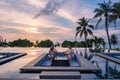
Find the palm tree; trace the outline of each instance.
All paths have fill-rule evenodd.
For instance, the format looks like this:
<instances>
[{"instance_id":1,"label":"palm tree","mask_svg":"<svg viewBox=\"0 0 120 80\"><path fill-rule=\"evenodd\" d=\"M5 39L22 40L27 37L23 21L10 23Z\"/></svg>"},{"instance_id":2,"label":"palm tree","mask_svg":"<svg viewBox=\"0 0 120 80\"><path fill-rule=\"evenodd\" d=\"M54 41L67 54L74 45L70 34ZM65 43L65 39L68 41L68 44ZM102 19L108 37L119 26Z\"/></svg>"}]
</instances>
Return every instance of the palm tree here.
<instances>
[{"instance_id":1,"label":"palm tree","mask_svg":"<svg viewBox=\"0 0 120 80\"><path fill-rule=\"evenodd\" d=\"M115 49L115 45L118 44L119 40L117 36L113 34L114 35L111 35L110 39L112 45L113 43L114 47Z\"/></svg>"},{"instance_id":2,"label":"palm tree","mask_svg":"<svg viewBox=\"0 0 120 80\"><path fill-rule=\"evenodd\" d=\"M111 12L113 13L111 14L109 20L110 22L114 22L116 27L116 20L119 19L120 19L120 2L117 2L113 4Z\"/></svg>"},{"instance_id":3,"label":"palm tree","mask_svg":"<svg viewBox=\"0 0 120 80\"><path fill-rule=\"evenodd\" d=\"M92 44L93 44L95 45L91 46L95 48L90 48L89 51L92 52L97 52L95 53L100 52L104 52L106 43L105 43L104 39L100 37L101 38L99 38L95 36L94 35L94 39L92 39Z\"/></svg>"},{"instance_id":4,"label":"palm tree","mask_svg":"<svg viewBox=\"0 0 120 80\"><path fill-rule=\"evenodd\" d=\"M101 17L100 18L98 21L97 25L95 26L99 26L98 25L101 21L102 20L102 16L106 17L105 18L105 28L106 32L109 45L109 52L111 48L110 37L109 36L108 25L109 27L108 22L108 18L111 12L111 10L112 6L110 1L108 2L103 1L105 2L101 3L98 3L99 8L97 8L93 11L96 13L94 17L95 18Z\"/></svg>"},{"instance_id":5,"label":"palm tree","mask_svg":"<svg viewBox=\"0 0 120 80\"><path fill-rule=\"evenodd\" d=\"M84 18L79 19L79 22L76 22L80 25L76 28L76 36L78 36L78 33L80 37L84 36L85 41L86 45L85 48L86 46L85 51L85 55L86 57L87 46L88 48L87 39L88 35L93 35L92 30L93 28L94 30L94 26L89 24L90 20L91 19L87 20L87 19L83 17Z\"/></svg>"},{"instance_id":6,"label":"palm tree","mask_svg":"<svg viewBox=\"0 0 120 80\"><path fill-rule=\"evenodd\" d=\"M105 47L105 43L106 44L103 38L99 38L95 36L94 37L94 42L96 47L99 47L101 44L104 48Z\"/></svg>"}]
</instances>

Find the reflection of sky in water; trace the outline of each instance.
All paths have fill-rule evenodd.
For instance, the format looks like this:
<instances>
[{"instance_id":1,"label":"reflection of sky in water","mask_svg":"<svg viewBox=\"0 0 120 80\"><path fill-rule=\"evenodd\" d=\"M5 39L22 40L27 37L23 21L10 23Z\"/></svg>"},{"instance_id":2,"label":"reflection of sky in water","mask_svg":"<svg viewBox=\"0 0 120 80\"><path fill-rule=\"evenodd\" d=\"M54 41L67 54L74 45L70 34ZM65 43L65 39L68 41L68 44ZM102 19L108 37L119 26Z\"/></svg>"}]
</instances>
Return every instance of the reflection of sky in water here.
<instances>
[{"instance_id":1,"label":"reflection of sky in water","mask_svg":"<svg viewBox=\"0 0 120 80\"><path fill-rule=\"evenodd\" d=\"M43 53L47 53L49 52L49 48L3 48L0 52L16 52L27 53L27 55L12 61L0 66L0 78L16 78L31 79L39 79L39 74L25 74L19 73L19 69L21 68L30 62L38 56L42 54ZM104 75L105 71L105 60L99 57L96 56L90 61L95 60L98 62L99 66L102 70L102 74ZM63 52L68 48L56 48L58 52ZM84 48L77 48L76 50L77 50L79 54L81 52L84 53ZM95 75L91 74L88 75L88 73L87 76L91 78L95 78ZM110 62L109 61L109 65L113 67L115 66L115 64ZM116 69L117 68L119 71L120 69L120 65L117 65ZM86 74L82 74L83 78L87 78L86 77Z\"/></svg>"},{"instance_id":2,"label":"reflection of sky in water","mask_svg":"<svg viewBox=\"0 0 120 80\"><path fill-rule=\"evenodd\" d=\"M19 73L19 69L21 68L30 62L38 56L42 54L43 53L48 53L49 49L50 48L3 48L0 52L16 52L21 53L19 52L23 53L27 53L27 55L12 61L2 65L0 65L0 78L17 78L32 79L39 79L39 74L23 74ZM56 48L58 52L62 52L66 50L66 48Z\"/></svg>"}]
</instances>

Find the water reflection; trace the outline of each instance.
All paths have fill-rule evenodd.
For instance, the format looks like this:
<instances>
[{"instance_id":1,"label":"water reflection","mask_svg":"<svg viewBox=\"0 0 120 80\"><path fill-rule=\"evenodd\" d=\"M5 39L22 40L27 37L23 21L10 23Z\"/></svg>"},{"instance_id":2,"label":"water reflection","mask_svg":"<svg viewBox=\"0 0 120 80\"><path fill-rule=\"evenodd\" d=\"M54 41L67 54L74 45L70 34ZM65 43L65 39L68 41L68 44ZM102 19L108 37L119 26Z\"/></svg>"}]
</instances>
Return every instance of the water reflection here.
<instances>
[{"instance_id":1,"label":"water reflection","mask_svg":"<svg viewBox=\"0 0 120 80\"><path fill-rule=\"evenodd\" d=\"M31 50L30 54L32 55L36 55L37 53L36 54L35 50Z\"/></svg>"},{"instance_id":2,"label":"water reflection","mask_svg":"<svg viewBox=\"0 0 120 80\"><path fill-rule=\"evenodd\" d=\"M112 62L104 59L97 56L94 56L92 60L94 60L94 64L98 66L96 67L99 67L101 69L101 73L96 74L96 78L105 79L120 79L120 75L119 77L120 73L120 70L119 72L120 68L119 69L120 65Z\"/></svg>"},{"instance_id":3,"label":"water reflection","mask_svg":"<svg viewBox=\"0 0 120 80\"><path fill-rule=\"evenodd\" d=\"M80 55L87 59L88 60L95 65L101 69L101 72L96 74L95 73L95 78L100 79L120 79L120 65L115 63L102 58L95 55L89 52L87 52L86 56L83 51L80 51ZM96 53L99 54L101 53Z\"/></svg>"}]
</instances>

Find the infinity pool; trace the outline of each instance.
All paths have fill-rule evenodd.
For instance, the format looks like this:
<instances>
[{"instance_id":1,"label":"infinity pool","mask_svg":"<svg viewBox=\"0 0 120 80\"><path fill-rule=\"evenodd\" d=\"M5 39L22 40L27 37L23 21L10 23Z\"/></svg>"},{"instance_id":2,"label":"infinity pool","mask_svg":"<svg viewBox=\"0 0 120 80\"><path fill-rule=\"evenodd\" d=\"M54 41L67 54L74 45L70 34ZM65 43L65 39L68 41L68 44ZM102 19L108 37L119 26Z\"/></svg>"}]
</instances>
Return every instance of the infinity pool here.
<instances>
[{"instance_id":1,"label":"infinity pool","mask_svg":"<svg viewBox=\"0 0 120 80\"><path fill-rule=\"evenodd\" d=\"M23 73L20 73L20 70L18 70L24 66L29 63L37 57L44 53L48 52L50 50L47 48L3 48L0 52L10 52L23 53L27 53L27 55L12 61L2 65L0 65L0 78L13 78L28 79L39 79L39 73L31 74L25 73L27 74ZM93 56L93 57L90 61L95 65L99 67L101 69L101 73L97 74L80 74L83 76L80 78L85 79L90 79L92 80L97 79L107 79L105 78L114 79L112 78L116 79L120 79L119 74L120 76L120 65L102 58L98 56ZM66 50L66 48L56 48L57 50L61 52ZM84 53L84 48L77 48L77 51L80 52L80 51ZM88 53L90 54L89 51Z\"/></svg>"}]
</instances>

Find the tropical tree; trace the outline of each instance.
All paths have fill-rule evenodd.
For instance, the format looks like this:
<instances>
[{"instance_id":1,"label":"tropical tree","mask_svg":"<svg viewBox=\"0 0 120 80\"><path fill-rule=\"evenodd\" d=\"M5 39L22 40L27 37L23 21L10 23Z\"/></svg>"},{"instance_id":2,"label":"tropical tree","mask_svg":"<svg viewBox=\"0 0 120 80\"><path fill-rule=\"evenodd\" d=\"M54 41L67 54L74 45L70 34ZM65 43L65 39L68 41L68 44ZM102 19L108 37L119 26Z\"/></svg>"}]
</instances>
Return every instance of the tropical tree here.
<instances>
[{"instance_id":1,"label":"tropical tree","mask_svg":"<svg viewBox=\"0 0 120 80\"><path fill-rule=\"evenodd\" d=\"M74 42L66 40L62 43L62 47L68 47L68 45L71 45L71 47L75 47L75 43L77 42Z\"/></svg>"},{"instance_id":2,"label":"tropical tree","mask_svg":"<svg viewBox=\"0 0 120 80\"><path fill-rule=\"evenodd\" d=\"M93 43L94 42L95 43L95 47L98 47L102 45L104 47L105 47L105 43L106 44L103 38L99 37L101 38L99 38L95 36L94 37Z\"/></svg>"},{"instance_id":3,"label":"tropical tree","mask_svg":"<svg viewBox=\"0 0 120 80\"><path fill-rule=\"evenodd\" d=\"M32 42L29 41L31 40L23 39L19 39L15 40L11 42L9 42L9 46L12 47L31 47L35 44Z\"/></svg>"},{"instance_id":4,"label":"tropical tree","mask_svg":"<svg viewBox=\"0 0 120 80\"><path fill-rule=\"evenodd\" d=\"M117 3L113 3L112 10L111 9L112 14L110 16L109 20L110 22L114 22L116 27L116 20L119 19L120 19L120 2L115 2Z\"/></svg>"},{"instance_id":5,"label":"tropical tree","mask_svg":"<svg viewBox=\"0 0 120 80\"><path fill-rule=\"evenodd\" d=\"M89 20L83 17L84 18L79 19L79 22L76 22L80 25L77 27L76 28L76 35L77 37L79 33L80 39L83 35L86 43L85 50L85 55L88 53L86 53L88 45L87 40L88 35L93 35L92 31L94 28L94 26L89 24L90 20L89 18Z\"/></svg>"},{"instance_id":6,"label":"tropical tree","mask_svg":"<svg viewBox=\"0 0 120 80\"><path fill-rule=\"evenodd\" d=\"M54 44L51 40L47 39L48 40L40 41L37 46L40 47L50 47L54 45Z\"/></svg>"},{"instance_id":7,"label":"tropical tree","mask_svg":"<svg viewBox=\"0 0 120 80\"><path fill-rule=\"evenodd\" d=\"M99 37L101 38L99 38L95 36L94 35L94 39L92 39L92 44L93 44L95 45L91 46L95 48L90 48L89 51L92 52L103 52L105 50L105 46L106 44L103 38Z\"/></svg>"},{"instance_id":8,"label":"tropical tree","mask_svg":"<svg viewBox=\"0 0 120 80\"><path fill-rule=\"evenodd\" d=\"M109 50L110 52L111 46L110 40L108 26L109 28L108 21L111 11L112 5L110 1L108 2L103 1L105 2L101 3L98 3L98 8L97 8L94 10L95 14L94 18L96 18L100 17L100 19L98 21L96 26L99 26L97 25L101 22L103 15L105 18L105 28L106 32L109 45Z\"/></svg>"},{"instance_id":9,"label":"tropical tree","mask_svg":"<svg viewBox=\"0 0 120 80\"><path fill-rule=\"evenodd\" d=\"M119 43L119 41L118 37L114 34L112 36L111 34L110 41L113 46L114 44L114 49L115 47L115 45Z\"/></svg>"}]
</instances>

